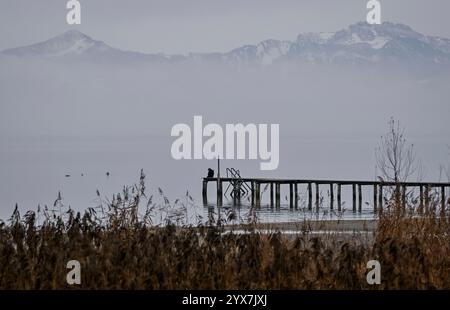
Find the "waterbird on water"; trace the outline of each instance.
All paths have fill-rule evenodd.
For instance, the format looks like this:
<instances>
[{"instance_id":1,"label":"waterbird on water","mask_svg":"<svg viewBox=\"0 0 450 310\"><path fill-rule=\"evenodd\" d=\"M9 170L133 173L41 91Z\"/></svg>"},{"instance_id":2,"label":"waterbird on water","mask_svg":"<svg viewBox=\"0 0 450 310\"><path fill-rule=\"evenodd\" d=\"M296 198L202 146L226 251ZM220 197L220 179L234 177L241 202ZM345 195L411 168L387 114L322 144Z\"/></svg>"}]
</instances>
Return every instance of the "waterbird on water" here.
<instances>
[{"instance_id":1,"label":"waterbird on water","mask_svg":"<svg viewBox=\"0 0 450 310\"><path fill-rule=\"evenodd\" d=\"M108 172L106 172L106 176L109 177L110 175L110 173Z\"/></svg>"}]
</instances>

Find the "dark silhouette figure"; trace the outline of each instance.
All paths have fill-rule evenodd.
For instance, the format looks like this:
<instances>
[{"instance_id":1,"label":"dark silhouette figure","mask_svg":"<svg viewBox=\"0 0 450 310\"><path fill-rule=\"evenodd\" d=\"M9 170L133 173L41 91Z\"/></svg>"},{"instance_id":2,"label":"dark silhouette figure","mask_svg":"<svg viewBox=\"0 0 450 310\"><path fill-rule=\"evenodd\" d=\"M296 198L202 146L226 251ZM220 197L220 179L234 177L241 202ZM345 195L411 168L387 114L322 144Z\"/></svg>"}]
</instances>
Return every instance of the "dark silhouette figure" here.
<instances>
[{"instance_id":1,"label":"dark silhouette figure","mask_svg":"<svg viewBox=\"0 0 450 310\"><path fill-rule=\"evenodd\" d=\"M213 178L214 176L214 170L210 168L208 168L208 172L207 177L209 178Z\"/></svg>"}]
</instances>

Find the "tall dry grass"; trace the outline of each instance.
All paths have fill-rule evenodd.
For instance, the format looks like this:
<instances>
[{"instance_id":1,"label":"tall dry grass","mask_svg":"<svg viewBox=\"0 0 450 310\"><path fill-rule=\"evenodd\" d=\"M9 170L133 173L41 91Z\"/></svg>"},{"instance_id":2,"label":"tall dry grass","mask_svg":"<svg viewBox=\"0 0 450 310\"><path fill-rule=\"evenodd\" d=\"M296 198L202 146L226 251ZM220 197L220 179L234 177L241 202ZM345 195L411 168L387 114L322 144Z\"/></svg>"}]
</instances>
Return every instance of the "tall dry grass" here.
<instances>
[{"instance_id":1,"label":"tall dry grass","mask_svg":"<svg viewBox=\"0 0 450 310\"><path fill-rule=\"evenodd\" d=\"M448 213L437 212L431 208L418 217L413 207L406 210L399 208L395 200L386 201L384 212L380 216L378 227L368 243L356 234L351 238L341 238L337 234L313 235L303 232L293 236L277 232L262 234L253 229L243 234L224 232L223 225L177 226L169 223L161 227L153 225L149 210L153 208L145 194L145 182L141 175L141 182L131 189L125 189L123 194L106 203L101 203L98 210L90 209L83 214L67 211L56 215L48 211L38 216L36 212L28 212L22 217L16 209L9 221L0 223L0 289L66 289L70 288L97 289L450 289L450 226ZM382 285L369 286L366 280L366 263L373 259L379 260L382 267ZM69 286L66 282L66 263L73 258L81 262L81 285ZM140 201L145 200L148 207L142 216L138 216L137 207Z\"/></svg>"}]
</instances>

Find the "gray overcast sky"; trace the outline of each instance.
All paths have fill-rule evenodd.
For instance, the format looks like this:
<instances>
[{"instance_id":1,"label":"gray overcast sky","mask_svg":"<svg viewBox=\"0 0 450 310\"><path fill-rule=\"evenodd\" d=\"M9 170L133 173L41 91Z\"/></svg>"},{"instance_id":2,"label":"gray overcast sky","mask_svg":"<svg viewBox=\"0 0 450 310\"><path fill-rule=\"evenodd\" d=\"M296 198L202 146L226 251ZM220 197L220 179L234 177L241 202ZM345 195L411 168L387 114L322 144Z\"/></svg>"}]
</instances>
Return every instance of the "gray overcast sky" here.
<instances>
[{"instance_id":1,"label":"gray overcast sky","mask_svg":"<svg viewBox=\"0 0 450 310\"><path fill-rule=\"evenodd\" d=\"M80 0L82 7L82 25L76 27L67 25L65 21L67 0L0 0L0 50L38 42L74 28L118 48L148 52L180 53L226 51L244 44L251 44L270 38L293 40L300 32L319 31L336 31L353 23L365 19L367 0L180 0ZM382 0L382 13L384 21L402 22L425 34L438 35L450 38L450 0Z\"/></svg>"}]
</instances>

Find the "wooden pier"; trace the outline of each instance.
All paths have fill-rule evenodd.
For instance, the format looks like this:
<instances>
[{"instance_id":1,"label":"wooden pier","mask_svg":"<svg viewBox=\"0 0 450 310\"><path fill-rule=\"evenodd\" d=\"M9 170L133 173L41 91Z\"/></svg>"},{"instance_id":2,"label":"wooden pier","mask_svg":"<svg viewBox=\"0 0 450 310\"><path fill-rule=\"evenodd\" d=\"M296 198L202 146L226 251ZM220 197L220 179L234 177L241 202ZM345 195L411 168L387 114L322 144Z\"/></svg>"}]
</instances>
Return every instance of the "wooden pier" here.
<instances>
[{"instance_id":1,"label":"wooden pier","mask_svg":"<svg viewBox=\"0 0 450 310\"><path fill-rule=\"evenodd\" d=\"M430 194L433 189L440 197L441 210L445 210L448 203L445 192L446 188L450 188L450 183L422 182L393 182L371 181L328 180L285 179L245 178L240 178L241 181L250 185L251 191L251 201L253 205L259 206L261 203L261 185L269 184L270 198L270 206L280 207L281 201L280 194L282 185L289 186L289 204L291 208L298 208L298 185L306 185L308 196L307 205L309 210L313 210L313 204L317 212L321 204L321 198L320 191L321 187L329 190L329 207L332 211L335 207L338 211L342 211L342 187L352 187L352 208L353 212L362 212L362 192L363 187L373 187L373 199L372 204L374 212L383 207L384 199L384 190L391 188L395 194L400 204L405 208L407 201L407 189L418 188L420 193L419 198L419 205L421 208L429 206L430 200ZM219 178L203 178L203 200L206 205L208 200L207 193L208 183L212 182L216 183L217 193L217 205L222 206L223 194L222 188L224 183L232 183L236 181L234 178ZM337 203L335 206L335 187L337 190ZM313 190L315 193L315 198L313 202ZM275 187L275 197L273 193Z\"/></svg>"}]
</instances>

